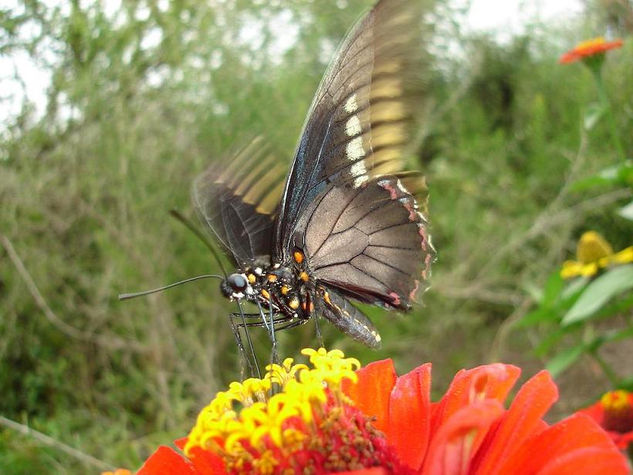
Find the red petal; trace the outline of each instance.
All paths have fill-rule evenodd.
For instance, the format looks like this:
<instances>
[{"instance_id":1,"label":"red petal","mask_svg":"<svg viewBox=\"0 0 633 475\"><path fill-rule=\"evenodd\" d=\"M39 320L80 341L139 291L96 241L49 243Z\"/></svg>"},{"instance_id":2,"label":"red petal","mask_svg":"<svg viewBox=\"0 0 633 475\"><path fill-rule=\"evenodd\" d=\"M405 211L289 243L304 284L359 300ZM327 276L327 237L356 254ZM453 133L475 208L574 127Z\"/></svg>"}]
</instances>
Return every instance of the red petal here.
<instances>
[{"instance_id":1,"label":"red petal","mask_svg":"<svg viewBox=\"0 0 633 475\"><path fill-rule=\"evenodd\" d=\"M626 460L622 454L604 449L587 448L581 451L575 451L580 453L571 453L553 461L540 471L538 475L565 475L572 474L595 475L625 475L630 474Z\"/></svg>"},{"instance_id":2,"label":"red petal","mask_svg":"<svg viewBox=\"0 0 633 475\"><path fill-rule=\"evenodd\" d=\"M192 465L178 453L170 447L164 446L160 446L145 462L142 467L138 470L137 475L177 475L196 474L198 473Z\"/></svg>"},{"instance_id":3,"label":"red petal","mask_svg":"<svg viewBox=\"0 0 633 475\"><path fill-rule=\"evenodd\" d=\"M358 470L342 472L334 472L338 475L389 475L389 472L385 468L381 467L374 467L368 468Z\"/></svg>"},{"instance_id":4,"label":"red petal","mask_svg":"<svg viewBox=\"0 0 633 475\"><path fill-rule=\"evenodd\" d=\"M200 448L194 448L192 451L192 456L189 460L195 467L198 472L204 474L225 474L225 465L223 460L218 455ZM188 437L184 437L174 441L175 445L184 452L184 449L188 439Z\"/></svg>"},{"instance_id":5,"label":"red petal","mask_svg":"<svg viewBox=\"0 0 633 475\"><path fill-rule=\"evenodd\" d=\"M448 390L441 400L434 406L431 433L435 433L443 423L451 417L456 411L476 400L489 399L494 399L502 403L520 375L520 368L511 365L497 364L490 364L467 370L462 370L456 374Z\"/></svg>"},{"instance_id":6,"label":"red petal","mask_svg":"<svg viewBox=\"0 0 633 475\"><path fill-rule=\"evenodd\" d=\"M484 400L462 408L453 414L451 418L442 425L437 433L433 435L422 473L426 475L456 475L469 473L470 463L478 445L494 422L503 414L504 409L500 402L493 400Z\"/></svg>"},{"instance_id":7,"label":"red petal","mask_svg":"<svg viewBox=\"0 0 633 475\"><path fill-rule=\"evenodd\" d=\"M395 449L402 462L415 470L420 469L428 447L431 414L430 405L431 364L425 364L398 378L392 391L389 402L389 416L388 425L385 432L388 441Z\"/></svg>"},{"instance_id":8,"label":"red petal","mask_svg":"<svg viewBox=\"0 0 633 475\"><path fill-rule=\"evenodd\" d=\"M512 456L504 461L503 465L498 468L499 473L527 474L540 473L560 474L575 473L589 473L614 475L628 472L626 459L616 448L608 435L592 420L587 415L575 414L525 441Z\"/></svg>"},{"instance_id":9,"label":"red petal","mask_svg":"<svg viewBox=\"0 0 633 475\"><path fill-rule=\"evenodd\" d=\"M633 431L625 433L621 433L609 431L608 433L618 448L623 450L628 448L629 445L633 445Z\"/></svg>"},{"instance_id":10,"label":"red petal","mask_svg":"<svg viewBox=\"0 0 633 475\"><path fill-rule=\"evenodd\" d=\"M594 420L599 424L602 424L604 420L604 409L600 401L590 406L576 412L579 413L584 414L590 417Z\"/></svg>"},{"instance_id":11,"label":"red petal","mask_svg":"<svg viewBox=\"0 0 633 475\"><path fill-rule=\"evenodd\" d=\"M199 447L195 447L190 450L189 459L196 469L196 473L207 475L217 475L226 473L224 461L218 456L211 452L204 450Z\"/></svg>"},{"instance_id":12,"label":"red petal","mask_svg":"<svg viewBox=\"0 0 633 475\"><path fill-rule=\"evenodd\" d=\"M487 475L497 473L505 458L512 456L520 447L523 442L530 436L543 430L544 424L541 419L558 397L558 390L547 371L541 371L525 383L517 394L509 409L500 421L495 431L490 433L486 440L481 446L477 455L477 459L473 464L473 471Z\"/></svg>"},{"instance_id":13,"label":"red petal","mask_svg":"<svg viewBox=\"0 0 633 475\"><path fill-rule=\"evenodd\" d=\"M355 385L344 380L343 389L350 398L355 401L356 406L366 415L376 417L374 426L380 430L386 432L389 414L389 402L391 390L394 386L397 377L392 359L388 359L371 363L355 372L358 376L358 381Z\"/></svg>"}]
</instances>

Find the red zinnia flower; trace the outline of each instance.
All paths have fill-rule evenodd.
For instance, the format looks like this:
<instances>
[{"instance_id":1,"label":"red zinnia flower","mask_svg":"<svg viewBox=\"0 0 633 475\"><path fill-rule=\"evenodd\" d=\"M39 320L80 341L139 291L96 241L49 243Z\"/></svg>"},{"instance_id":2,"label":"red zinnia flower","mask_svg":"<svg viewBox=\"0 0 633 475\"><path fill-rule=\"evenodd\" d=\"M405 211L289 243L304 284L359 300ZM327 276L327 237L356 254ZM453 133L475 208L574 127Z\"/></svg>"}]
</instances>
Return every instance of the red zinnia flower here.
<instances>
[{"instance_id":1,"label":"red zinnia flower","mask_svg":"<svg viewBox=\"0 0 633 475\"><path fill-rule=\"evenodd\" d=\"M235 414L235 399L228 398L227 410L218 410L230 392L222 393L201 414L187 441L181 440L176 444L182 449L186 445L187 459L168 447L162 447L141 467L140 474L285 473L328 473L348 470L348 474L532 474L536 473L559 474L575 473L616 475L628 473L626 460L609 437L590 417L578 414L549 427L541 418L557 398L557 388L546 371L538 373L520 388L508 410L502 405L519 376L520 369L499 363L458 372L446 393L436 404L430 401L431 365L426 364L398 378L391 360L376 362L353 373L341 353L309 350L314 369L298 368L287 362L272 369L278 373L271 379L282 386L283 404L264 409L281 393L277 392L261 405L262 391L256 390L240 400L250 400L257 416ZM231 394L244 394L245 384L239 384ZM309 385L307 399L302 393L302 384ZM310 401L307 406L294 400Z\"/></svg>"},{"instance_id":2,"label":"red zinnia flower","mask_svg":"<svg viewBox=\"0 0 633 475\"><path fill-rule=\"evenodd\" d=\"M508 409L503 408L502 403L519 376L520 370L514 366L498 364L488 365L458 372L447 392L438 403L431 403L428 394L430 383L430 365L424 365L401 377L396 377L392 362L388 360L371 364L357 371L358 383L349 390L362 412L376 417L375 425L386 433L388 442L393 444L402 461L419 474L567 473L628 473L625 458L615 456L615 448L601 429L586 416L576 414L550 427L541 418L558 397L557 389L549 374L543 371L531 378L519 391Z\"/></svg>"},{"instance_id":3,"label":"red zinnia flower","mask_svg":"<svg viewBox=\"0 0 633 475\"><path fill-rule=\"evenodd\" d=\"M604 428L609 434L617 446L621 449L626 449L629 444L633 444L633 393L622 390L618 390L605 393L598 402L587 408L578 411L579 413L588 415Z\"/></svg>"},{"instance_id":4,"label":"red zinnia flower","mask_svg":"<svg viewBox=\"0 0 633 475\"><path fill-rule=\"evenodd\" d=\"M602 37L598 37L596 38L579 43L576 47L562 55L559 60L559 63L564 64L571 63L580 60L598 55L604 55L605 52L609 50L619 48L623 45L623 41L620 39L608 42Z\"/></svg>"}]
</instances>

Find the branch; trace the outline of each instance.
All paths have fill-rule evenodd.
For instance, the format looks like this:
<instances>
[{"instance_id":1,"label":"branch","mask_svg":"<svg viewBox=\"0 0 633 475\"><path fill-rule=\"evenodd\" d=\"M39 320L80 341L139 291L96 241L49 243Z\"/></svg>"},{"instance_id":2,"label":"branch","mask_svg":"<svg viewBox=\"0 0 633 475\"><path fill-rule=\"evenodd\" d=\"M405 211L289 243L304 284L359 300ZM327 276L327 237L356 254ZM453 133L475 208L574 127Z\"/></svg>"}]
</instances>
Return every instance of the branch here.
<instances>
[{"instance_id":1,"label":"branch","mask_svg":"<svg viewBox=\"0 0 633 475\"><path fill-rule=\"evenodd\" d=\"M10 259L16 268L26 285L37 305L43 312L46 317L55 327L68 336L79 340L91 342L103 347L114 349L119 349L124 348L140 352L146 352L147 350L144 346L135 341L124 339L111 335L106 336L96 335L92 333L81 330L67 323L58 317L52 310L42 295L34 281L8 238L4 235L0 235L0 243L6 250Z\"/></svg>"},{"instance_id":2,"label":"branch","mask_svg":"<svg viewBox=\"0 0 633 475\"><path fill-rule=\"evenodd\" d=\"M59 450L75 458L88 465L94 466L102 470L107 470L113 467L112 465L84 453L49 436L45 434L33 429L28 426L6 418L0 415L0 425L18 432L26 436L29 436L45 445Z\"/></svg>"}]
</instances>

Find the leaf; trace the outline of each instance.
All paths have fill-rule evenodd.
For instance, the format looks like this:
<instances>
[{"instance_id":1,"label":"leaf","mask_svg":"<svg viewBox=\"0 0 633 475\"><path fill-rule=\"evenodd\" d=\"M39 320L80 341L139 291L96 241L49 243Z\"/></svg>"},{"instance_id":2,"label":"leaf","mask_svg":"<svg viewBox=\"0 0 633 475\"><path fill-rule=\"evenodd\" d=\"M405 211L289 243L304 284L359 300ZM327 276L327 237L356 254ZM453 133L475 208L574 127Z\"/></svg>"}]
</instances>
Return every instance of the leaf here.
<instances>
[{"instance_id":1,"label":"leaf","mask_svg":"<svg viewBox=\"0 0 633 475\"><path fill-rule=\"evenodd\" d=\"M587 319L591 316L613 297L622 292L633 288L633 265L626 265L614 268L608 271L589 284L572 307L563 318L562 325L567 325Z\"/></svg>"},{"instance_id":2,"label":"leaf","mask_svg":"<svg viewBox=\"0 0 633 475\"><path fill-rule=\"evenodd\" d=\"M578 277L571 281L568 285L563 291L561 295L563 299L572 299L580 294L587 285L589 281L589 277Z\"/></svg>"},{"instance_id":3,"label":"leaf","mask_svg":"<svg viewBox=\"0 0 633 475\"><path fill-rule=\"evenodd\" d=\"M633 184L633 162L629 160L606 168L605 168L595 175L576 181L570 186L570 190L575 192L582 191L592 188L603 186L624 185L629 185Z\"/></svg>"},{"instance_id":4,"label":"leaf","mask_svg":"<svg viewBox=\"0 0 633 475\"><path fill-rule=\"evenodd\" d=\"M550 352L551 348L555 347L566 335L576 327L561 327L559 326L556 331L554 331L542 338L538 344L534 349L534 354L539 357L543 358Z\"/></svg>"},{"instance_id":5,"label":"leaf","mask_svg":"<svg viewBox=\"0 0 633 475\"><path fill-rule=\"evenodd\" d=\"M550 321L554 321L559 319L557 312L549 308L540 307L523 316L523 317L517 324L518 327L526 327L536 325L543 322Z\"/></svg>"},{"instance_id":6,"label":"leaf","mask_svg":"<svg viewBox=\"0 0 633 475\"><path fill-rule=\"evenodd\" d=\"M561 316L570 308L588 281L588 279L583 277L575 279L565 287L565 282L557 269L548 278L543 290L537 293L539 302L539 306L535 309L524 316L517 324L520 327L526 327L549 321L553 322L557 322L561 320Z\"/></svg>"},{"instance_id":7,"label":"leaf","mask_svg":"<svg viewBox=\"0 0 633 475\"><path fill-rule=\"evenodd\" d=\"M633 378L628 378L621 380L619 383L620 388L626 390L630 392L633 392Z\"/></svg>"},{"instance_id":8,"label":"leaf","mask_svg":"<svg viewBox=\"0 0 633 475\"><path fill-rule=\"evenodd\" d=\"M612 185L618 181L613 179L603 177L598 175L594 175L577 181L570 186L570 190L574 192L584 191L588 189Z\"/></svg>"},{"instance_id":9,"label":"leaf","mask_svg":"<svg viewBox=\"0 0 633 475\"><path fill-rule=\"evenodd\" d=\"M618 167L617 173L621 183L625 185L629 185L633 184L633 161L627 160Z\"/></svg>"},{"instance_id":10,"label":"leaf","mask_svg":"<svg viewBox=\"0 0 633 475\"><path fill-rule=\"evenodd\" d=\"M529 283L524 286L524 289L534 302L540 303L542 306L544 295L544 289L541 288L532 283Z\"/></svg>"},{"instance_id":11,"label":"leaf","mask_svg":"<svg viewBox=\"0 0 633 475\"><path fill-rule=\"evenodd\" d=\"M583 343L564 350L556 355L546 363L546 369L550 371L553 377L555 377L561 373L578 360L583 355L586 350L586 345Z\"/></svg>"},{"instance_id":12,"label":"leaf","mask_svg":"<svg viewBox=\"0 0 633 475\"><path fill-rule=\"evenodd\" d=\"M542 305L549 305L554 303L558 300L562 293L564 286L564 281L560 274L560 272L558 269L549 276L545 285L542 300Z\"/></svg>"},{"instance_id":13,"label":"leaf","mask_svg":"<svg viewBox=\"0 0 633 475\"><path fill-rule=\"evenodd\" d=\"M626 219L633 221L633 201L621 208L617 211L618 214Z\"/></svg>"},{"instance_id":14,"label":"leaf","mask_svg":"<svg viewBox=\"0 0 633 475\"><path fill-rule=\"evenodd\" d=\"M589 131L596 125L603 116L605 112L606 108L602 103L593 103L588 106L586 111L584 115L583 124L585 129Z\"/></svg>"},{"instance_id":15,"label":"leaf","mask_svg":"<svg viewBox=\"0 0 633 475\"><path fill-rule=\"evenodd\" d=\"M614 302L604 306L597 312L596 312L592 318L595 319L607 317L617 314L625 312L632 308L633 308L633 294L628 294L627 296L619 299Z\"/></svg>"}]
</instances>

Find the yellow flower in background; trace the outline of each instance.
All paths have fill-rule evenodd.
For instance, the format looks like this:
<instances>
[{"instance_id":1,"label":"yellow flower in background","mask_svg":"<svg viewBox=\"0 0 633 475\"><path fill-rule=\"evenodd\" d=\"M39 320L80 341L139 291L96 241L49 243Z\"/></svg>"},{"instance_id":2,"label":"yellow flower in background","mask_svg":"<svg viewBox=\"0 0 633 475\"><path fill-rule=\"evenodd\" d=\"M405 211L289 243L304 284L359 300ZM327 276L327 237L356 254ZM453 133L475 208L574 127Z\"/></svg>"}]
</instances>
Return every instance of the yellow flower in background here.
<instances>
[{"instance_id":1,"label":"yellow flower in background","mask_svg":"<svg viewBox=\"0 0 633 475\"><path fill-rule=\"evenodd\" d=\"M613 265L622 264L633 262L633 246L625 248L624 250L615 253L611 245L598 233L594 231L587 231L581 237L578 243L576 252L577 260L564 262L560 273L562 278L566 279L578 276L590 277L598 273L599 270Z\"/></svg>"}]
</instances>

